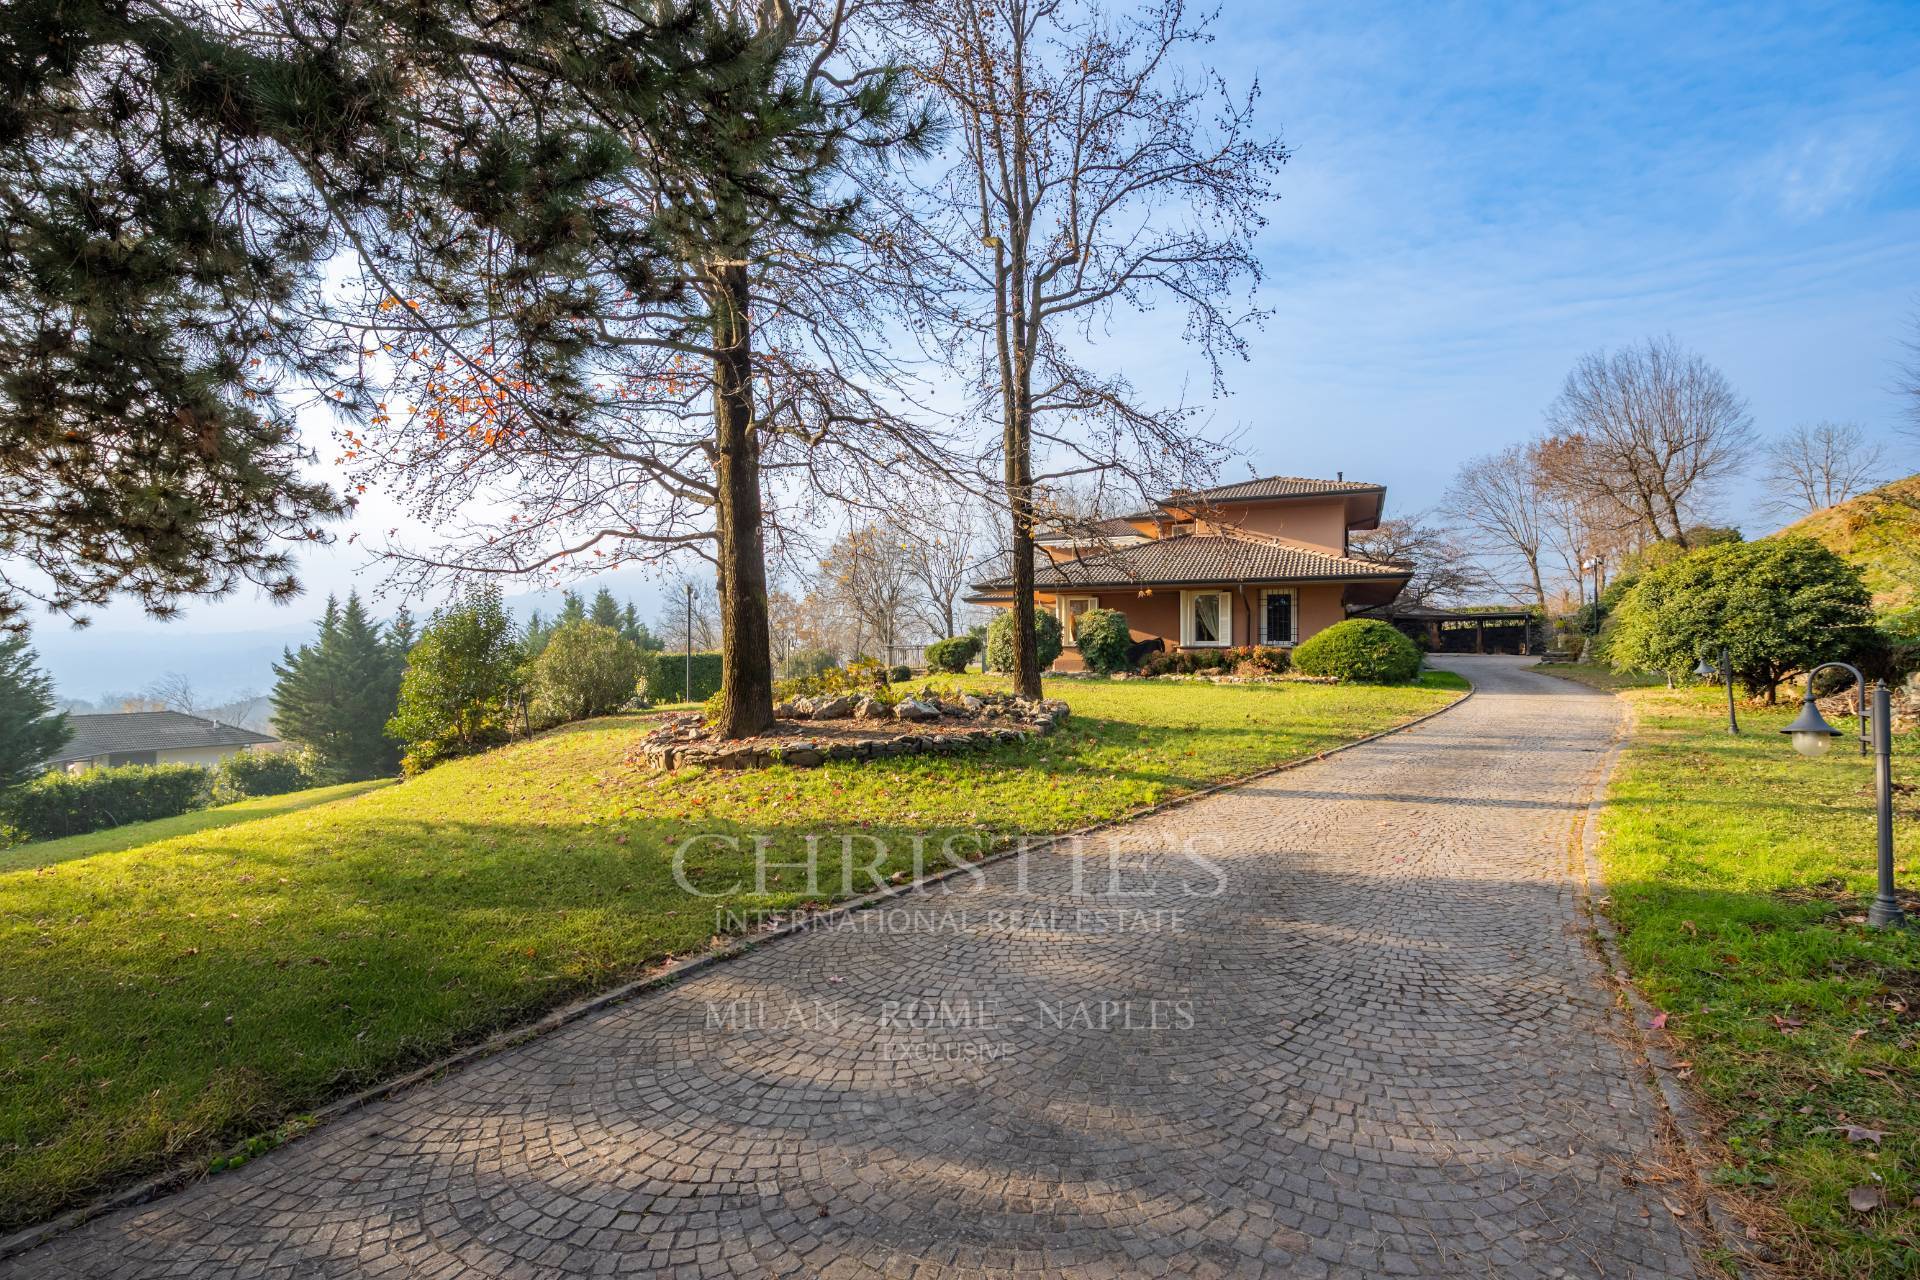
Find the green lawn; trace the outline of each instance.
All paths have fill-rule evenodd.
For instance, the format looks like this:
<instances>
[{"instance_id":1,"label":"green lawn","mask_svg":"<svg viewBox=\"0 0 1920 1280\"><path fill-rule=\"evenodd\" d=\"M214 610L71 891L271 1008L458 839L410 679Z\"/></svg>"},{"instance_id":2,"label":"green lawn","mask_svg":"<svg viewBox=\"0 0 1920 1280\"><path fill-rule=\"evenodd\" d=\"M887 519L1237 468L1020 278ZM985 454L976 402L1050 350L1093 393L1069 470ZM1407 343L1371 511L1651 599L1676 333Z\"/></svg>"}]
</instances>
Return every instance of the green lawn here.
<instances>
[{"instance_id":1,"label":"green lawn","mask_svg":"<svg viewBox=\"0 0 1920 1280\"><path fill-rule=\"evenodd\" d=\"M259 797L163 819L130 824L54 840L34 842L0 852L0 872L35 868L74 858L129 849L171 838L271 817L354 796L389 784L390 780L372 780L314 788L273 796Z\"/></svg>"},{"instance_id":2,"label":"green lawn","mask_svg":"<svg viewBox=\"0 0 1920 1280\"><path fill-rule=\"evenodd\" d=\"M1920 1264L1920 942L1911 934L1869 930L1861 914L1874 879L1870 764L1845 745L1814 761L1799 757L1778 732L1797 708L1741 708L1744 736L1729 738L1717 690L1647 688L1625 692L1637 722L1603 816L1603 860L1628 970L1651 1001L1664 1010L1715 1125L1719 1182L1752 1204L1770 1242L1789 1258L1793 1274L1911 1276ZM1898 866L1906 886L1920 886L1920 808L1914 801L1920 734L1896 740L1896 780L1910 788L1896 800ZM1877 1188L1886 1207L1861 1212L1848 1207L1850 1188Z\"/></svg>"},{"instance_id":3,"label":"green lawn","mask_svg":"<svg viewBox=\"0 0 1920 1280\"><path fill-rule=\"evenodd\" d=\"M645 721L631 716L588 722L338 803L110 852L0 872L0 953L8 957L0 997L0 1228L30 1222L163 1166L212 1156L354 1088L390 1076L557 1004L709 945L717 906L777 909L842 895L838 862L812 892L797 871L777 872L760 894L751 883L751 840L736 853L710 841L687 866L717 897L698 900L675 887L670 852L689 835L770 836L776 861L797 859L808 834L980 839L984 844L1106 820L1204 784L1326 749L1448 704L1447 689L1060 682L1075 714L1053 737L973 755L729 773L650 774L626 762ZM910 867L898 848L880 874Z\"/></svg>"},{"instance_id":4,"label":"green lawn","mask_svg":"<svg viewBox=\"0 0 1920 1280\"><path fill-rule=\"evenodd\" d=\"M1617 691L1625 689L1664 686L1665 682L1662 677L1636 673L1620 673L1603 664L1587 663L1542 663L1533 668L1545 674L1556 675L1610 691Z\"/></svg>"}]
</instances>

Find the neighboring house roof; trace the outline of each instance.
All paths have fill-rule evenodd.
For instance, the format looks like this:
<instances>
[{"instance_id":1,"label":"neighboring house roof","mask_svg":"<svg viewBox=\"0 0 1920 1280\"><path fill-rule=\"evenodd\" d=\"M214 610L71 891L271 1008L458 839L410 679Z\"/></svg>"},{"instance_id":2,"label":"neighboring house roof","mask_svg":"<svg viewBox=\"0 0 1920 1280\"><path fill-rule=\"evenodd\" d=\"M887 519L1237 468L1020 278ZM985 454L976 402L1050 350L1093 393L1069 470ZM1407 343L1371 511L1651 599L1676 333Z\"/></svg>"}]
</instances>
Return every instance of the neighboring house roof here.
<instances>
[{"instance_id":1,"label":"neighboring house roof","mask_svg":"<svg viewBox=\"0 0 1920 1280\"><path fill-rule=\"evenodd\" d=\"M68 715L67 722L73 736L51 761L55 765L120 753L266 744L277 740L270 736L212 720L171 711Z\"/></svg>"},{"instance_id":2,"label":"neighboring house roof","mask_svg":"<svg viewBox=\"0 0 1920 1280\"><path fill-rule=\"evenodd\" d=\"M1367 483L1285 476L1259 478L1196 490L1180 491L1159 500L1163 504L1215 503L1347 494L1384 493L1384 486Z\"/></svg>"},{"instance_id":3,"label":"neighboring house roof","mask_svg":"<svg viewBox=\"0 0 1920 1280\"><path fill-rule=\"evenodd\" d=\"M1189 536L1147 541L1072 560L1036 564L1036 586L1041 589L1174 585L1205 585L1233 582L1408 580L1410 571L1355 558L1336 556L1269 539L1239 534ZM1012 577L1003 575L973 584L978 593L1010 590Z\"/></svg>"}]
</instances>

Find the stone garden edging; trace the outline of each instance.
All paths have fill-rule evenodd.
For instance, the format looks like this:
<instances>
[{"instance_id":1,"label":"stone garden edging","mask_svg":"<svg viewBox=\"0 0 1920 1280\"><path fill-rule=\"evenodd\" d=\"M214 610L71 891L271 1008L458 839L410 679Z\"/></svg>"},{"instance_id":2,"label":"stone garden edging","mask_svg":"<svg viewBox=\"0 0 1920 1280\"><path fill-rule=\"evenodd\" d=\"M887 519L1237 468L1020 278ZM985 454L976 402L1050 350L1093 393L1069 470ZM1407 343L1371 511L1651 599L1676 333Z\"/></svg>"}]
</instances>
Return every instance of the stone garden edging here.
<instances>
[{"instance_id":1,"label":"stone garden edging","mask_svg":"<svg viewBox=\"0 0 1920 1280\"><path fill-rule=\"evenodd\" d=\"M865 760L929 754L962 754L1050 734L1069 714L1068 704L1057 699L1032 700L1000 694L946 698L926 691L890 706L870 697L835 695L785 702L776 708L776 722L801 727L797 732L735 740L708 738L699 712L681 713L650 734L628 758L660 770L697 766L734 770L766 768L781 765L810 768L832 761ZM875 730L874 736L812 737L803 727L815 723ZM880 726L912 725L906 733L879 732Z\"/></svg>"}]
</instances>

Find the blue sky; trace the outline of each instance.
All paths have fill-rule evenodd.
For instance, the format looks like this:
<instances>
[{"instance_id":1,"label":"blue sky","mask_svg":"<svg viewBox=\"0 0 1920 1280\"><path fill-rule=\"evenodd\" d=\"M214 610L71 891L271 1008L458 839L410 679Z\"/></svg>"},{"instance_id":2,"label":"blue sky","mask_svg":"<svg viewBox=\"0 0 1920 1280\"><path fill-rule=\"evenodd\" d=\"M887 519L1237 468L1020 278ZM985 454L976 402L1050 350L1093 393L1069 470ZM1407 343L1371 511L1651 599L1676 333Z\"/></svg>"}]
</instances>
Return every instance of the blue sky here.
<instances>
[{"instance_id":1,"label":"blue sky","mask_svg":"<svg viewBox=\"0 0 1920 1280\"><path fill-rule=\"evenodd\" d=\"M1532 434L1570 365L1584 352L1668 331L1715 362L1746 397L1763 433L1824 417L1855 421L1895 446L1900 473L1920 470L1920 446L1893 436L1902 411L1890 387L1920 300L1920 5L1627 5L1265 4L1226 3L1215 43L1200 60L1240 87L1260 77L1262 118L1294 148L1259 248L1268 273L1260 300L1275 313L1217 406L1216 425L1238 431L1246 459L1228 470L1359 476L1389 485L1391 505L1404 513L1433 504L1458 461ZM143 634L173 653L187 634L305 627L327 592L378 584L360 551L345 544L305 556L308 598L280 609L244 593L161 628L124 606L105 611L92 635L44 625L38 644L63 685L76 695L138 686L161 673L124 671L126 643ZM1170 395L1206 384L1189 354L1157 333L1161 315L1119 325L1102 356L1134 372L1143 388ZM1754 534L1769 529L1745 484L1727 494L1723 516ZM613 586L652 615L653 583L625 574ZM380 529L386 513L376 501L358 525Z\"/></svg>"}]
</instances>

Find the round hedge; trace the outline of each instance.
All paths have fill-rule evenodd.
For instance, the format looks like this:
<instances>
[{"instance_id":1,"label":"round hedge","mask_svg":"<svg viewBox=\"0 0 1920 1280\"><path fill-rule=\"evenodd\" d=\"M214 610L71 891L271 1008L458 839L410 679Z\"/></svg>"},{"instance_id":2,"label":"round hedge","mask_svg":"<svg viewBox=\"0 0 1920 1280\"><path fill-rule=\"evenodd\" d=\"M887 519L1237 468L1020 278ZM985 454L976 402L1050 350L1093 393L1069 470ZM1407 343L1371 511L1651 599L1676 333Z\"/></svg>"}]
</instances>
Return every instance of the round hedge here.
<instances>
[{"instance_id":1,"label":"round hedge","mask_svg":"<svg viewBox=\"0 0 1920 1280\"><path fill-rule=\"evenodd\" d=\"M949 673L963 673L980 648L980 641L974 635L964 635L938 641L928 646L925 651L925 657L930 670Z\"/></svg>"},{"instance_id":2,"label":"round hedge","mask_svg":"<svg viewBox=\"0 0 1920 1280\"><path fill-rule=\"evenodd\" d=\"M1292 669L1306 675L1329 676L1347 683L1394 683L1412 680L1420 670L1421 654L1412 641L1391 624L1375 619L1348 619L1320 631L1293 649Z\"/></svg>"},{"instance_id":3,"label":"round hedge","mask_svg":"<svg viewBox=\"0 0 1920 1280\"><path fill-rule=\"evenodd\" d=\"M1013 667L1013 646L1014 616L1009 609L996 617L988 627L986 646L987 663L991 670L1010 673ZM1062 648L1061 624L1052 612L1037 607L1034 611L1038 665L1044 671L1060 655Z\"/></svg>"},{"instance_id":4,"label":"round hedge","mask_svg":"<svg viewBox=\"0 0 1920 1280\"><path fill-rule=\"evenodd\" d=\"M1128 666L1128 652L1132 644L1131 632L1124 614L1116 610L1096 608L1081 615L1076 624L1074 636L1083 660L1089 669L1100 674L1110 674Z\"/></svg>"}]
</instances>

